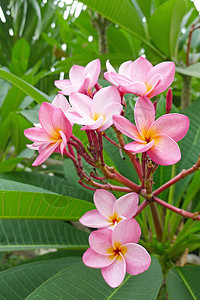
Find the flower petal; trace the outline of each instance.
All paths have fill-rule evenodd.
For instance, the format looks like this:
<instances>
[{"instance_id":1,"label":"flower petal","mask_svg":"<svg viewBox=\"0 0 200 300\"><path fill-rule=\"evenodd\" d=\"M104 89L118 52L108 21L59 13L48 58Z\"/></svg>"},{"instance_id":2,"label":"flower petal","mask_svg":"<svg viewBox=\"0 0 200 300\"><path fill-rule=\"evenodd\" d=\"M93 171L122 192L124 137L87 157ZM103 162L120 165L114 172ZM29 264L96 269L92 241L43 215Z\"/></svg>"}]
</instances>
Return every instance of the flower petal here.
<instances>
[{"instance_id":1,"label":"flower petal","mask_svg":"<svg viewBox=\"0 0 200 300\"><path fill-rule=\"evenodd\" d=\"M73 65L69 72L69 77L70 79L72 84L81 84L84 79L84 69L86 69L82 66L77 65Z\"/></svg>"},{"instance_id":2,"label":"flower petal","mask_svg":"<svg viewBox=\"0 0 200 300\"><path fill-rule=\"evenodd\" d=\"M122 246L123 244L130 243L136 243L138 242L141 235L141 230L139 225L136 220L132 218L133 219L127 219L123 220L117 224L118 225L114 228L112 238L112 243L114 248Z\"/></svg>"},{"instance_id":3,"label":"flower petal","mask_svg":"<svg viewBox=\"0 0 200 300\"><path fill-rule=\"evenodd\" d=\"M131 61L127 61L123 63L120 65L118 73L121 75L122 75L130 79L131 79L131 71L133 62L130 60Z\"/></svg>"},{"instance_id":4,"label":"flower petal","mask_svg":"<svg viewBox=\"0 0 200 300\"><path fill-rule=\"evenodd\" d=\"M56 107L62 109L63 112L66 112L69 108L70 110L70 106L66 98L67 97L62 96L64 95L59 94L53 99L52 104Z\"/></svg>"},{"instance_id":5,"label":"flower petal","mask_svg":"<svg viewBox=\"0 0 200 300\"><path fill-rule=\"evenodd\" d=\"M72 84L69 86L64 88L63 90L57 92L60 94L65 95L70 95L71 93L78 92L80 87L80 84Z\"/></svg>"},{"instance_id":6,"label":"flower petal","mask_svg":"<svg viewBox=\"0 0 200 300\"><path fill-rule=\"evenodd\" d=\"M96 130L100 128L104 122L104 117L102 116L100 116L95 122L92 118L91 120L92 124L88 124L85 126L80 129L82 130L92 130L96 129ZM81 123L83 124L86 122ZM88 121L87 119L86 121Z\"/></svg>"},{"instance_id":7,"label":"flower petal","mask_svg":"<svg viewBox=\"0 0 200 300\"><path fill-rule=\"evenodd\" d=\"M101 114L101 113L105 108L108 105L112 103L117 103L121 104L121 98L119 92L116 87L110 86L109 87L103 88L96 93L94 97L91 105L91 109L93 114Z\"/></svg>"},{"instance_id":8,"label":"flower petal","mask_svg":"<svg viewBox=\"0 0 200 300\"><path fill-rule=\"evenodd\" d=\"M162 76L162 78L160 82L151 93L151 98L161 93L167 89L173 81L175 73L175 64L172 62L165 62L158 64L151 69L150 70L147 74L145 80L147 84L155 74L161 74Z\"/></svg>"},{"instance_id":9,"label":"flower petal","mask_svg":"<svg viewBox=\"0 0 200 300\"><path fill-rule=\"evenodd\" d=\"M139 57L139 58L135 60L132 64L131 71L131 78L133 82L138 81L145 82L145 77L148 72L153 68L152 64L146 59L143 57Z\"/></svg>"},{"instance_id":10,"label":"flower petal","mask_svg":"<svg viewBox=\"0 0 200 300\"><path fill-rule=\"evenodd\" d=\"M115 72L113 73L117 72L115 70L110 63L108 59L106 62L106 67L108 72Z\"/></svg>"},{"instance_id":11,"label":"flower petal","mask_svg":"<svg viewBox=\"0 0 200 300\"><path fill-rule=\"evenodd\" d=\"M83 94L79 93L72 93L69 98L69 100L74 110L79 113L82 117L84 117L88 118L88 117L92 118L91 108L91 104L92 100L91 98Z\"/></svg>"},{"instance_id":12,"label":"flower petal","mask_svg":"<svg viewBox=\"0 0 200 300\"><path fill-rule=\"evenodd\" d=\"M115 196L110 192L106 190L100 189L99 189L95 191L94 196L94 203L97 209L102 216L107 219L111 216L113 215L113 210L114 204L116 200Z\"/></svg>"},{"instance_id":13,"label":"flower petal","mask_svg":"<svg viewBox=\"0 0 200 300\"><path fill-rule=\"evenodd\" d=\"M107 284L113 288L115 288L119 286L122 282L124 279L126 272L126 265L124 257L122 255L118 255L118 257L107 267L101 269L101 272L104 279L107 283Z\"/></svg>"},{"instance_id":14,"label":"flower petal","mask_svg":"<svg viewBox=\"0 0 200 300\"><path fill-rule=\"evenodd\" d=\"M171 114L166 114L157 119L150 127L148 135L149 135L153 138L154 135L159 134L164 134L170 137L175 141L177 142L183 138L186 134L188 130L190 122L188 117L184 115L175 113Z\"/></svg>"},{"instance_id":15,"label":"flower petal","mask_svg":"<svg viewBox=\"0 0 200 300\"><path fill-rule=\"evenodd\" d=\"M86 250L86 251L83 255L82 259L84 264L89 267L94 268L103 268L108 266L113 263L113 261L115 258L115 256L109 256L103 255L96 253L91 247Z\"/></svg>"},{"instance_id":16,"label":"flower petal","mask_svg":"<svg viewBox=\"0 0 200 300\"><path fill-rule=\"evenodd\" d=\"M142 82L135 82L127 85L121 86L119 88L120 92L126 93L130 93L140 96L146 94L147 90L147 89L146 85Z\"/></svg>"},{"instance_id":17,"label":"flower petal","mask_svg":"<svg viewBox=\"0 0 200 300\"><path fill-rule=\"evenodd\" d=\"M112 255L113 253L113 249L111 239L112 234L112 230L111 230L107 228L103 228L92 232L89 237L89 243L92 249L99 254L104 255Z\"/></svg>"},{"instance_id":18,"label":"flower petal","mask_svg":"<svg viewBox=\"0 0 200 300\"><path fill-rule=\"evenodd\" d=\"M57 88L62 90L72 85L71 81L69 79L65 79L63 80L58 80L54 81L54 84Z\"/></svg>"},{"instance_id":19,"label":"flower petal","mask_svg":"<svg viewBox=\"0 0 200 300\"><path fill-rule=\"evenodd\" d=\"M101 64L99 59L95 59L97 60L94 60L88 63L85 68L84 73L85 75L90 74L91 79L90 84L91 89L96 83L98 79L101 69Z\"/></svg>"},{"instance_id":20,"label":"flower petal","mask_svg":"<svg viewBox=\"0 0 200 300\"><path fill-rule=\"evenodd\" d=\"M60 141L55 142L57 143L52 143L50 144L42 150L36 159L33 163L32 166L37 166L43 163L54 151L58 146L60 143Z\"/></svg>"},{"instance_id":21,"label":"flower petal","mask_svg":"<svg viewBox=\"0 0 200 300\"><path fill-rule=\"evenodd\" d=\"M111 223L107 217L107 219L100 214L97 210L93 210L86 212L79 220L80 223L85 226L93 228L100 228L107 227L111 225Z\"/></svg>"},{"instance_id":22,"label":"flower petal","mask_svg":"<svg viewBox=\"0 0 200 300\"><path fill-rule=\"evenodd\" d=\"M133 192L125 195L121 197L116 201L115 200L114 208L114 212L118 213L116 214L118 215L126 218L130 218L134 216L137 211L138 207L139 198L137 194Z\"/></svg>"},{"instance_id":23,"label":"flower petal","mask_svg":"<svg viewBox=\"0 0 200 300\"><path fill-rule=\"evenodd\" d=\"M42 129L43 128L35 127L31 127L33 128L29 128L25 130L24 131L24 135L30 140L34 142L52 142L52 139L50 135L46 133L47 132Z\"/></svg>"},{"instance_id":24,"label":"flower petal","mask_svg":"<svg viewBox=\"0 0 200 300\"><path fill-rule=\"evenodd\" d=\"M113 122L117 129L124 134L132 139L133 139L141 143L147 144L146 143L143 139L138 131L136 126L127 119L124 117L120 115L114 115L113 118Z\"/></svg>"},{"instance_id":25,"label":"flower petal","mask_svg":"<svg viewBox=\"0 0 200 300\"><path fill-rule=\"evenodd\" d=\"M146 249L139 245L134 243L126 243L128 244L124 244L121 248L121 250L126 262L126 270L128 273L132 275L136 275L141 273L147 270L150 266L151 262L151 258Z\"/></svg>"},{"instance_id":26,"label":"flower petal","mask_svg":"<svg viewBox=\"0 0 200 300\"><path fill-rule=\"evenodd\" d=\"M134 153L142 153L148 150L153 146L154 142L154 140L153 140L150 142L145 144L138 142L135 141L125 145L124 148L126 150L130 151Z\"/></svg>"},{"instance_id":27,"label":"flower petal","mask_svg":"<svg viewBox=\"0 0 200 300\"><path fill-rule=\"evenodd\" d=\"M147 150L147 153L152 160L156 163L160 165L170 165L174 164L179 161L181 157L181 153L178 145L173 139L166 135L161 134L163 135L158 135L154 136L155 143L154 144L151 148L152 149Z\"/></svg>"},{"instance_id":28,"label":"flower petal","mask_svg":"<svg viewBox=\"0 0 200 300\"><path fill-rule=\"evenodd\" d=\"M147 98L152 98L151 94L152 94L155 89L160 83L162 78L161 74L155 74L150 80L147 85L147 93L145 95L149 97Z\"/></svg>"},{"instance_id":29,"label":"flower petal","mask_svg":"<svg viewBox=\"0 0 200 300\"><path fill-rule=\"evenodd\" d=\"M43 102L40 107L39 114L39 120L42 127L50 136L56 136L57 134L53 126L52 121L52 116L53 112L56 108L52 104L45 102Z\"/></svg>"},{"instance_id":30,"label":"flower petal","mask_svg":"<svg viewBox=\"0 0 200 300\"><path fill-rule=\"evenodd\" d=\"M145 96L141 96L137 101L135 105L134 111L134 115L137 128L139 132L144 139L147 137L147 133L149 129L149 128L154 121L155 119L155 109L153 103Z\"/></svg>"},{"instance_id":31,"label":"flower petal","mask_svg":"<svg viewBox=\"0 0 200 300\"><path fill-rule=\"evenodd\" d=\"M101 115L102 114L104 118L104 122L102 126L99 129L99 131L103 131L105 130L113 124L113 118L112 118L114 114L118 114L118 115L122 112L123 108L123 106L121 104L117 103L110 103L101 111Z\"/></svg>"},{"instance_id":32,"label":"flower petal","mask_svg":"<svg viewBox=\"0 0 200 300\"><path fill-rule=\"evenodd\" d=\"M54 127L56 131L62 131L66 137L67 141L68 141L72 133L72 126L71 124L60 108L55 108L52 115L52 121L53 127Z\"/></svg>"}]
</instances>

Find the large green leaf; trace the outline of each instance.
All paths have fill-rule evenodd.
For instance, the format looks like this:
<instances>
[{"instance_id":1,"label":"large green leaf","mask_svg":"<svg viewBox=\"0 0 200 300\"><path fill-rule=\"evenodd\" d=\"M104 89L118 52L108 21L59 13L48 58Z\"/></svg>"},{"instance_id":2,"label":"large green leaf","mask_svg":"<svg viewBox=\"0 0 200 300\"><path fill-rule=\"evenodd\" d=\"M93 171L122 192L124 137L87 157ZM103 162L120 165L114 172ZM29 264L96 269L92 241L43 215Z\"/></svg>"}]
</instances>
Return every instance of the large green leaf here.
<instances>
[{"instance_id":1,"label":"large green leaf","mask_svg":"<svg viewBox=\"0 0 200 300\"><path fill-rule=\"evenodd\" d=\"M200 273L200 266L187 266L183 267L178 267L172 268L169 272L167 279L167 288L168 292L169 300L196 300L200 299L200 287L199 283Z\"/></svg>"},{"instance_id":2,"label":"large green leaf","mask_svg":"<svg viewBox=\"0 0 200 300\"><path fill-rule=\"evenodd\" d=\"M74 198L66 196L44 193L16 191L0 191L0 218L5 219L11 218L14 219L44 219L67 220L78 220L83 214L89 210L94 209L94 204L87 201L81 200Z\"/></svg>"},{"instance_id":3,"label":"large green leaf","mask_svg":"<svg viewBox=\"0 0 200 300\"><path fill-rule=\"evenodd\" d=\"M86 232L76 229L75 227L64 222L52 220L0 220L0 252L5 251L24 250L46 248L60 248L86 250L88 247L88 235Z\"/></svg>"},{"instance_id":4,"label":"large green leaf","mask_svg":"<svg viewBox=\"0 0 200 300\"><path fill-rule=\"evenodd\" d=\"M159 7L151 17L149 21L149 30L151 38L156 47L169 57L173 57L176 52L176 47L178 35L180 30L181 22L183 17L186 13L187 9L187 4L185 0L169 0Z\"/></svg>"},{"instance_id":5,"label":"large green leaf","mask_svg":"<svg viewBox=\"0 0 200 300\"><path fill-rule=\"evenodd\" d=\"M76 257L68 257L64 258L57 259L41 262L36 262L23 265L16 267L0 272L0 299L20 300L24 299L33 292L55 274L59 272L63 269L76 264L80 262L80 258Z\"/></svg>"},{"instance_id":6,"label":"large green leaf","mask_svg":"<svg viewBox=\"0 0 200 300\"><path fill-rule=\"evenodd\" d=\"M153 257L151 267L145 272L137 276L127 275L123 283L117 288L113 289L108 286L103 279L100 270L88 268L82 264L78 264L74 266L65 269L58 273L47 281L27 297L27 299L60 299L77 299L86 300L93 299L98 300L119 299L134 300L132 299L143 300L155 300L159 291L162 280L162 274L161 267L157 259Z\"/></svg>"},{"instance_id":7,"label":"large green leaf","mask_svg":"<svg viewBox=\"0 0 200 300\"><path fill-rule=\"evenodd\" d=\"M12 59L9 67L10 71L18 76L23 76L26 71L28 67L28 61L30 54L30 47L27 41L23 38L21 39L19 39L15 44L12 50Z\"/></svg>"},{"instance_id":8,"label":"large green leaf","mask_svg":"<svg viewBox=\"0 0 200 300\"><path fill-rule=\"evenodd\" d=\"M192 65L185 68L176 67L176 71L181 74L190 76L200 78L200 62L193 64Z\"/></svg>"},{"instance_id":9,"label":"large green leaf","mask_svg":"<svg viewBox=\"0 0 200 300\"><path fill-rule=\"evenodd\" d=\"M40 104L45 101L49 101L49 97L45 94L22 79L1 68L0 69L0 77L10 82L21 90L26 94L32 97L36 102Z\"/></svg>"}]
</instances>

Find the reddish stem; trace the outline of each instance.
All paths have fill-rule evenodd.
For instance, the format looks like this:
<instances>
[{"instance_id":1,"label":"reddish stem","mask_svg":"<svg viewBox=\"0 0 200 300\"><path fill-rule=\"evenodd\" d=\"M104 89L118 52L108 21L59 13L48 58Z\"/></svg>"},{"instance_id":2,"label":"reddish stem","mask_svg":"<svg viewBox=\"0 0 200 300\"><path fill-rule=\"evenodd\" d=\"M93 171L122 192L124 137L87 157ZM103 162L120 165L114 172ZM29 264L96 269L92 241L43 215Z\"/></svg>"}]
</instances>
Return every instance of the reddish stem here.
<instances>
[{"instance_id":1,"label":"reddish stem","mask_svg":"<svg viewBox=\"0 0 200 300\"><path fill-rule=\"evenodd\" d=\"M170 180L164 184L152 193L156 196L161 193L172 185L174 184L185 177L195 172L200 169L200 154L197 163L195 164L190 168L186 170L182 170L180 173Z\"/></svg>"},{"instance_id":2,"label":"reddish stem","mask_svg":"<svg viewBox=\"0 0 200 300\"><path fill-rule=\"evenodd\" d=\"M111 139L110 139L105 133L104 131L102 135L111 143L115 146L119 148L121 148L120 145L119 145Z\"/></svg>"},{"instance_id":3,"label":"reddish stem","mask_svg":"<svg viewBox=\"0 0 200 300\"><path fill-rule=\"evenodd\" d=\"M157 203L168 209L169 209L174 212L185 217L200 221L200 212L198 212L192 213L182 209L176 207L156 197L153 197L153 200Z\"/></svg>"},{"instance_id":4,"label":"reddish stem","mask_svg":"<svg viewBox=\"0 0 200 300\"><path fill-rule=\"evenodd\" d=\"M135 218L149 203L150 203L148 199L147 201L146 198L139 206L137 211L136 214L132 217Z\"/></svg>"}]
</instances>

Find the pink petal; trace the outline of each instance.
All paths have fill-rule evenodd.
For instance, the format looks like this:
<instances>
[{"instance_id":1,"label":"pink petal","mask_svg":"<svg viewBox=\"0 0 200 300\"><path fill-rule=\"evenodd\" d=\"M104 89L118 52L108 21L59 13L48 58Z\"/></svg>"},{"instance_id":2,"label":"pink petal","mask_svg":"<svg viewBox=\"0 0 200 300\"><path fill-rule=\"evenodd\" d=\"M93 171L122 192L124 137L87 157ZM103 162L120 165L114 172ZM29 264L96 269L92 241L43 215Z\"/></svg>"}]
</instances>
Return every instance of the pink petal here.
<instances>
[{"instance_id":1,"label":"pink petal","mask_svg":"<svg viewBox=\"0 0 200 300\"><path fill-rule=\"evenodd\" d=\"M71 84L70 86L66 87L61 91L57 92L63 95L70 95L71 93L78 92L80 87L80 84Z\"/></svg>"},{"instance_id":2,"label":"pink petal","mask_svg":"<svg viewBox=\"0 0 200 300\"><path fill-rule=\"evenodd\" d=\"M68 141L72 133L72 126L68 119L66 117L63 112L60 108L56 108L53 112L52 117L52 121L53 127L54 127L56 131L62 131L66 137Z\"/></svg>"},{"instance_id":3,"label":"pink petal","mask_svg":"<svg viewBox=\"0 0 200 300\"><path fill-rule=\"evenodd\" d=\"M125 260L122 255L118 255L118 257L112 263L112 264L107 267L101 269L101 272L104 279L107 283L107 284L113 288L115 288L119 286L122 282L124 279L126 272L126 265Z\"/></svg>"},{"instance_id":4,"label":"pink petal","mask_svg":"<svg viewBox=\"0 0 200 300\"><path fill-rule=\"evenodd\" d=\"M83 117L89 118L88 117L92 118L91 105L92 99L89 97L83 94L79 93L72 93L69 98L69 100L74 110L78 113Z\"/></svg>"},{"instance_id":5,"label":"pink petal","mask_svg":"<svg viewBox=\"0 0 200 300\"><path fill-rule=\"evenodd\" d=\"M100 61L101 60L97 59L95 60L94 60L87 64L84 71L85 76L86 74L90 74L91 79L90 86L93 87L96 83L98 79L101 69L101 66Z\"/></svg>"},{"instance_id":6,"label":"pink petal","mask_svg":"<svg viewBox=\"0 0 200 300\"><path fill-rule=\"evenodd\" d=\"M133 83L134 82L130 81L132 80L124 76L117 73L110 72L110 74L111 78L121 86L125 86L129 85Z\"/></svg>"},{"instance_id":7,"label":"pink petal","mask_svg":"<svg viewBox=\"0 0 200 300\"><path fill-rule=\"evenodd\" d=\"M101 112L104 118L104 122L102 126L99 129L99 131L103 131L110 127L113 123L113 119L112 118L114 114L120 114L122 112L123 108L123 106L121 104L117 103L111 103L106 106L106 108L105 106Z\"/></svg>"},{"instance_id":8,"label":"pink petal","mask_svg":"<svg viewBox=\"0 0 200 300\"><path fill-rule=\"evenodd\" d=\"M115 202L114 207L114 212L118 213L116 214L118 215L126 218L130 218L134 216L137 211L138 207L139 198L137 194L133 192L125 195L121 197Z\"/></svg>"},{"instance_id":9,"label":"pink petal","mask_svg":"<svg viewBox=\"0 0 200 300\"><path fill-rule=\"evenodd\" d=\"M131 61L127 61L120 65L118 73L121 75L122 75L130 79L131 79L131 71L133 62L130 60Z\"/></svg>"},{"instance_id":10,"label":"pink petal","mask_svg":"<svg viewBox=\"0 0 200 300\"><path fill-rule=\"evenodd\" d=\"M137 101L135 105L134 111L134 115L137 128L141 135L144 139L147 137L147 133L149 129L149 128L154 121L155 119L155 109L153 103L145 96L141 96Z\"/></svg>"},{"instance_id":11,"label":"pink petal","mask_svg":"<svg viewBox=\"0 0 200 300\"><path fill-rule=\"evenodd\" d=\"M58 142L50 144L42 150L36 159L33 163L32 165L35 166L37 166L43 163L54 151L60 143L60 141L56 141Z\"/></svg>"},{"instance_id":12,"label":"pink petal","mask_svg":"<svg viewBox=\"0 0 200 300\"><path fill-rule=\"evenodd\" d=\"M113 216L113 210L114 204L116 200L115 196L110 192L106 190L100 189L98 190L96 190L94 194L94 203L97 209L102 216L107 219L111 216Z\"/></svg>"},{"instance_id":13,"label":"pink petal","mask_svg":"<svg viewBox=\"0 0 200 300\"><path fill-rule=\"evenodd\" d=\"M129 274L134 275L140 274L141 273L147 270L150 266L151 262L151 258L146 249L141 246L137 244L131 243L127 243L121 247L121 250L126 262L126 270Z\"/></svg>"},{"instance_id":14,"label":"pink petal","mask_svg":"<svg viewBox=\"0 0 200 300\"><path fill-rule=\"evenodd\" d=\"M107 228L102 228L92 232L89 237L89 243L92 249L99 254L104 255L111 255L114 253L113 250L111 239L112 234L112 230L111 230Z\"/></svg>"},{"instance_id":15,"label":"pink petal","mask_svg":"<svg viewBox=\"0 0 200 300\"><path fill-rule=\"evenodd\" d=\"M188 130L190 122L188 117L184 115L173 113L175 114L166 114L157 119L151 126L148 134L153 137L153 135L160 134L164 134L170 137L175 141L177 142L183 138L186 134Z\"/></svg>"},{"instance_id":16,"label":"pink petal","mask_svg":"<svg viewBox=\"0 0 200 300\"><path fill-rule=\"evenodd\" d=\"M63 158L64 150L66 149L67 141L65 134L61 131L59 131L60 135L62 140L60 144L60 148L58 152L60 152Z\"/></svg>"},{"instance_id":17,"label":"pink petal","mask_svg":"<svg viewBox=\"0 0 200 300\"><path fill-rule=\"evenodd\" d=\"M110 86L109 87L103 88L96 93L93 99L91 106L92 112L93 114L97 113L101 114L101 113L105 108L108 105L112 103L117 103L121 104L121 98L119 93L116 87Z\"/></svg>"},{"instance_id":18,"label":"pink petal","mask_svg":"<svg viewBox=\"0 0 200 300\"><path fill-rule=\"evenodd\" d=\"M29 128L25 130L24 131L24 135L30 140L34 142L52 142L52 137L48 134L41 128L37 127L31 127L33 128Z\"/></svg>"},{"instance_id":19,"label":"pink petal","mask_svg":"<svg viewBox=\"0 0 200 300\"><path fill-rule=\"evenodd\" d=\"M139 225L135 219L125 219L118 223L116 227L114 228L112 238L112 243L114 248L121 246L124 244L129 243L136 243L138 242L141 235L141 230Z\"/></svg>"},{"instance_id":20,"label":"pink petal","mask_svg":"<svg viewBox=\"0 0 200 300\"><path fill-rule=\"evenodd\" d=\"M141 143L146 143L141 136L138 131L136 126L127 119L124 117L120 115L114 115L113 118L113 122L117 129L124 134L132 139L133 139Z\"/></svg>"},{"instance_id":21,"label":"pink petal","mask_svg":"<svg viewBox=\"0 0 200 300\"><path fill-rule=\"evenodd\" d=\"M106 67L108 72L112 72L116 73L115 69L113 68L108 59L106 62Z\"/></svg>"},{"instance_id":22,"label":"pink petal","mask_svg":"<svg viewBox=\"0 0 200 300\"><path fill-rule=\"evenodd\" d=\"M119 84L115 81L113 79L110 74L112 74L109 72L105 72L104 74L104 78L109 82L115 86L117 87L118 85ZM114 71L112 71L113 74Z\"/></svg>"},{"instance_id":23,"label":"pink petal","mask_svg":"<svg viewBox=\"0 0 200 300\"><path fill-rule=\"evenodd\" d=\"M119 88L120 92L127 93L131 93L139 96L142 95L146 94L147 90L147 89L146 85L142 82L135 82L127 85L121 86Z\"/></svg>"},{"instance_id":24,"label":"pink petal","mask_svg":"<svg viewBox=\"0 0 200 300\"><path fill-rule=\"evenodd\" d=\"M161 82L159 84L153 91L151 94L151 98L161 93L167 89L173 81L175 73L175 64L172 62L163 62L153 67L147 74L145 80L147 84L155 74L161 74L162 76Z\"/></svg>"},{"instance_id":25,"label":"pink petal","mask_svg":"<svg viewBox=\"0 0 200 300\"><path fill-rule=\"evenodd\" d=\"M92 118L91 121L94 123L90 124L89 124L81 128L81 130L92 130L96 129L96 130L100 128L102 125L104 121L104 117L102 116L100 116L95 122ZM82 124L88 123L87 121L86 123L84 119L84 122Z\"/></svg>"},{"instance_id":26,"label":"pink petal","mask_svg":"<svg viewBox=\"0 0 200 300\"><path fill-rule=\"evenodd\" d=\"M152 98L151 94L152 94L156 87L160 84L162 77L160 74L155 74L150 80L147 85L147 93L144 95L148 96L149 99Z\"/></svg>"},{"instance_id":27,"label":"pink petal","mask_svg":"<svg viewBox=\"0 0 200 300\"><path fill-rule=\"evenodd\" d=\"M81 66L77 65L73 65L69 72L69 77L72 83L73 85L73 83L77 84L81 84L84 79L84 70L85 68Z\"/></svg>"},{"instance_id":28,"label":"pink petal","mask_svg":"<svg viewBox=\"0 0 200 300\"><path fill-rule=\"evenodd\" d=\"M69 79L66 79L62 80L58 80L54 81L54 84L57 88L62 90L71 85L72 85L71 81Z\"/></svg>"},{"instance_id":29,"label":"pink petal","mask_svg":"<svg viewBox=\"0 0 200 300\"><path fill-rule=\"evenodd\" d=\"M135 141L125 145L124 148L126 150L130 151L134 153L142 153L148 150L153 146L154 142L154 140L153 140L150 142L145 144L141 143Z\"/></svg>"},{"instance_id":30,"label":"pink petal","mask_svg":"<svg viewBox=\"0 0 200 300\"><path fill-rule=\"evenodd\" d=\"M64 95L59 94L53 99L52 104L58 108L60 108L64 111L62 112L66 112L70 107L70 106L66 98L67 97L62 96Z\"/></svg>"},{"instance_id":31,"label":"pink petal","mask_svg":"<svg viewBox=\"0 0 200 300\"><path fill-rule=\"evenodd\" d=\"M97 210L93 210L86 212L79 220L80 223L85 226L93 228L100 228L107 227L111 225L111 222L100 214Z\"/></svg>"},{"instance_id":32,"label":"pink petal","mask_svg":"<svg viewBox=\"0 0 200 300\"><path fill-rule=\"evenodd\" d=\"M131 78L133 82L138 81L145 82L145 77L148 72L153 68L152 64L146 59L143 57L139 57L139 58L135 60L132 64L131 73Z\"/></svg>"},{"instance_id":33,"label":"pink petal","mask_svg":"<svg viewBox=\"0 0 200 300\"><path fill-rule=\"evenodd\" d=\"M91 247L86 250L86 251L83 255L82 259L84 264L89 267L94 268L103 268L108 266L113 263L113 261L115 258L115 256L109 256L103 255L96 253Z\"/></svg>"},{"instance_id":34,"label":"pink petal","mask_svg":"<svg viewBox=\"0 0 200 300\"><path fill-rule=\"evenodd\" d=\"M90 95L91 93L90 86L91 88L91 78L89 74L88 74L86 78L84 79L82 83L79 87L78 91L76 92L82 93L86 95Z\"/></svg>"},{"instance_id":35,"label":"pink petal","mask_svg":"<svg viewBox=\"0 0 200 300\"><path fill-rule=\"evenodd\" d=\"M160 165L170 165L174 164L179 161L181 157L181 153L178 145L173 139L166 135L161 134L163 135L158 135L154 136L155 143L151 149L147 151L147 153L151 159L155 162Z\"/></svg>"},{"instance_id":36,"label":"pink petal","mask_svg":"<svg viewBox=\"0 0 200 300\"><path fill-rule=\"evenodd\" d=\"M43 102L41 105L39 112L39 120L42 127L47 133L51 136L57 135L57 133L56 133L52 123L52 116L53 112L56 108L51 104L46 102Z\"/></svg>"}]
</instances>

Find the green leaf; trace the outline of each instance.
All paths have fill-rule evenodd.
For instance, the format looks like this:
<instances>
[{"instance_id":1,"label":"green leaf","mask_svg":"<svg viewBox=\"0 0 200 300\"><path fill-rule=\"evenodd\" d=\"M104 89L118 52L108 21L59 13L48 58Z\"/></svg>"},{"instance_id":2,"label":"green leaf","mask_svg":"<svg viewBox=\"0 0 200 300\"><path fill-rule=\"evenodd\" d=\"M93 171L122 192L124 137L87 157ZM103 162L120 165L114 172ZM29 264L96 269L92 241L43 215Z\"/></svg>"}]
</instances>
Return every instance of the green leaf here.
<instances>
[{"instance_id":1,"label":"green leaf","mask_svg":"<svg viewBox=\"0 0 200 300\"><path fill-rule=\"evenodd\" d=\"M169 300L189 300L193 299L196 300L200 299L200 287L199 283L200 273L200 266L186 266L184 267L176 267L171 269L167 277L167 288L168 292Z\"/></svg>"},{"instance_id":2,"label":"green leaf","mask_svg":"<svg viewBox=\"0 0 200 300\"><path fill-rule=\"evenodd\" d=\"M149 30L151 38L156 47L169 57L174 57L176 52L177 40L179 34L182 18L186 14L187 4L185 0L171 0L166 2L159 7L151 17L149 21Z\"/></svg>"},{"instance_id":3,"label":"green leaf","mask_svg":"<svg viewBox=\"0 0 200 300\"><path fill-rule=\"evenodd\" d=\"M176 67L176 71L181 74L186 75L193 77L195 77L200 78L200 62L193 64L192 65L185 68Z\"/></svg>"},{"instance_id":4,"label":"green leaf","mask_svg":"<svg viewBox=\"0 0 200 300\"><path fill-rule=\"evenodd\" d=\"M29 58L30 54L30 47L27 41L23 38L21 39L19 39L15 44L12 51L12 59L9 67L10 71L18 76L23 76L26 71L28 67Z\"/></svg>"},{"instance_id":5,"label":"green leaf","mask_svg":"<svg viewBox=\"0 0 200 300\"><path fill-rule=\"evenodd\" d=\"M94 209L94 204L86 201L66 196L44 193L12 191L0 191L0 218L5 219L11 218L14 219L44 219L67 220L73 220L78 221L81 216L89 210Z\"/></svg>"},{"instance_id":6,"label":"green leaf","mask_svg":"<svg viewBox=\"0 0 200 300\"><path fill-rule=\"evenodd\" d=\"M77 229L75 227L64 222L52 220L0 220L0 252L7 251L25 250L45 248L45 249L56 248L62 248L78 250L86 250L88 247L88 233Z\"/></svg>"},{"instance_id":7,"label":"green leaf","mask_svg":"<svg viewBox=\"0 0 200 300\"><path fill-rule=\"evenodd\" d=\"M24 299L33 292L55 274L63 269L76 264L80 262L80 258L76 257L68 257L41 262L36 262L23 265L6 270L0 273L0 299L12 299L19 300Z\"/></svg>"},{"instance_id":8,"label":"green leaf","mask_svg":"<svg viewBox=\"0 0 200 300\"><path fill-rule=\"evenodd\" d=\"M152 258L152 263L149 269L143 273L136 276L128 275L120 286L114 289L110 288L105 282L102 277L100 270L89 268L85 266L81 263L63 270L55 275L47 281L27 297L27 299L53 299L57 298L62 299L77 299L86 300L93 299L98 300L119 299L134 300L132 299L143 300L152 300L156 299L162 280L162 273L160 264L156 258Z\"/></svg>"},{"instance_id":9,"label":"green leaf","mask_svg":"<svg viewBox=\"0 0 200 300\"><path fill-rule=\"evenodd\" d=\"M32 97L36 102L40 104L45 101L49 101L49 97L45 94L22 79L1 68L0 69L0 77L10 82L17 87L26 94Z\"/></svg>"},{"instance_id":10,"label":"green leaf","mask_svg":"<svg viewBox=\"0 0 200 300\"><path fill-rule=\"evenodd\" d=\"M3 172L9 172L13 170L16 166L19 163L23 160L22 156L21 158L14 158L6 160L7 161L0 162L0 173Z\"/></svg>"}]
</instances>

